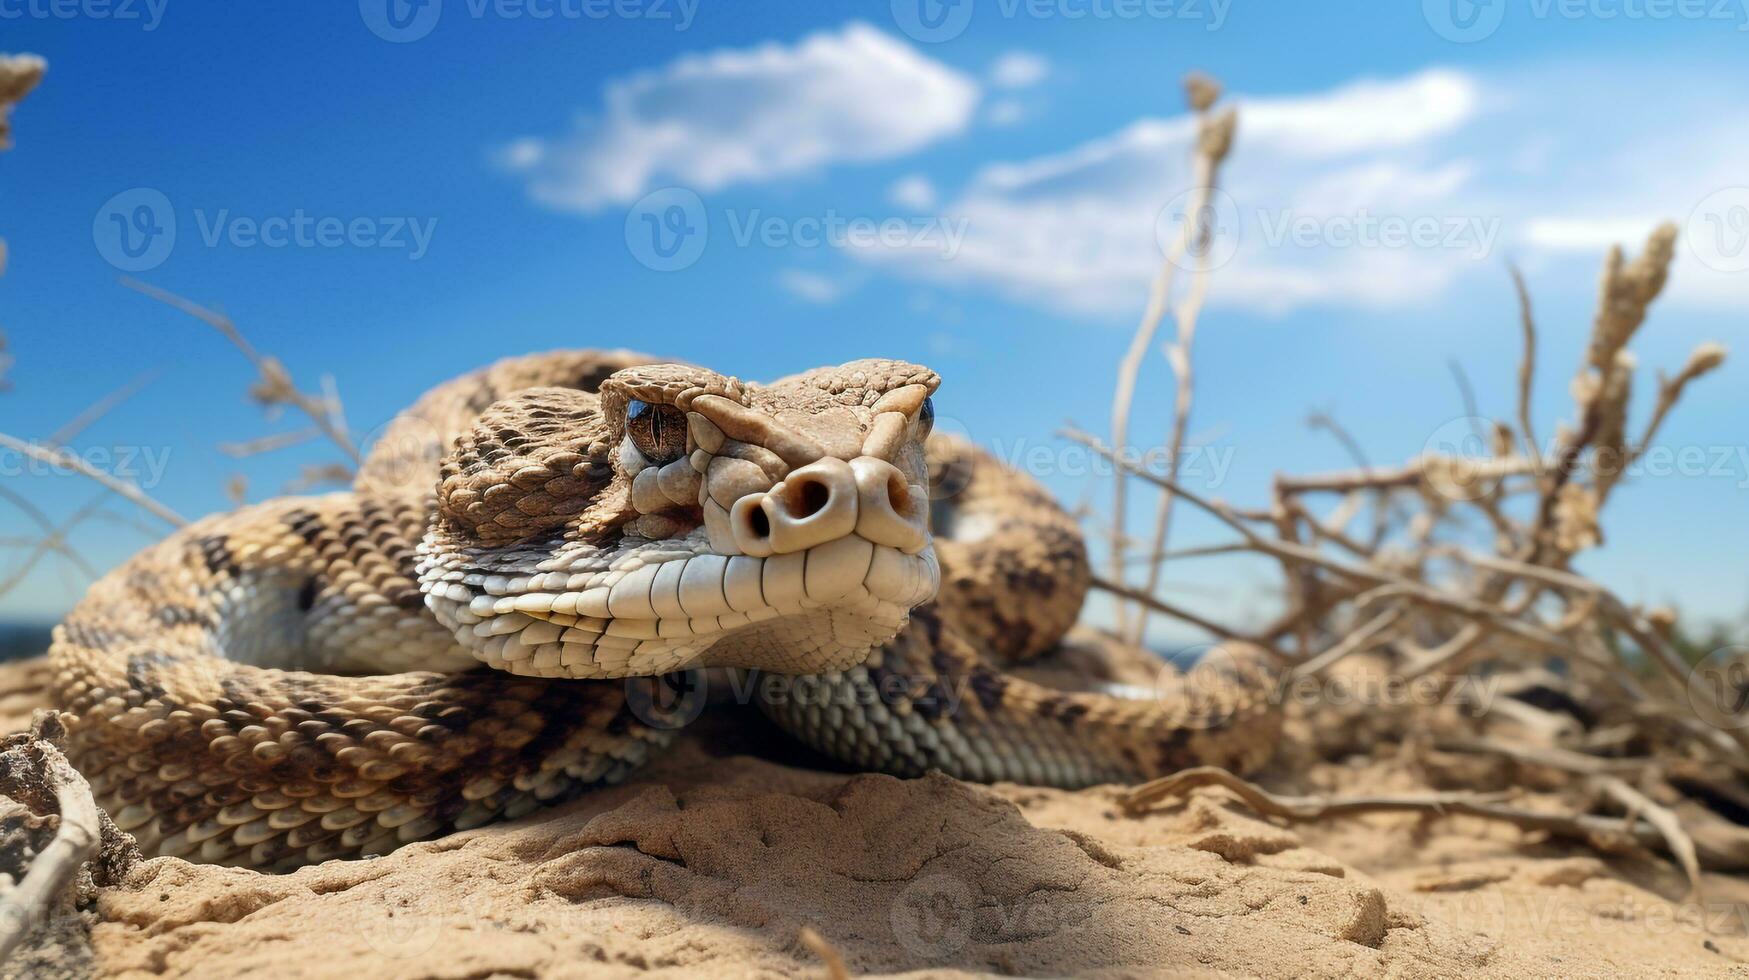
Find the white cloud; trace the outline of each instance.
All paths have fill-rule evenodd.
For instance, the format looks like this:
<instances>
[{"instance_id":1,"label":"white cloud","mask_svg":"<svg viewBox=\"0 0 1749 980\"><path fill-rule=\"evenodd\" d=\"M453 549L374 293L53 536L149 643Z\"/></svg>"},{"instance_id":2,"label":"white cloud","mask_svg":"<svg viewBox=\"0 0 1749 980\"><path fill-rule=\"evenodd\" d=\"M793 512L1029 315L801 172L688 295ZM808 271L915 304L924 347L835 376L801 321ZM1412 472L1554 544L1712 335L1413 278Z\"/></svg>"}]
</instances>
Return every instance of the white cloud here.
<instances>
[{"instance_id":1,"label":"white cloud","mask_svg":"<svg viewBox=\"0 0 1749 980\"><path fill-rule=\"evenodd\" d=\"M1473 118L1479 107L1481 91L1474 77L1453 71L1433 69L1400 79L1386 81L1364 80L1322 94L1295 98L1241 100L1244 138L1253 149L1307 158L1336 156L1416 144L1447 133Z\"/></svg>"},{"instance_id":2,"label":"white cloud","mask_svg":"<svg viewBox=\"0 0 1749 980\"><path fill-rule=\"evenodd\" d=\"M1580 252L1593 256L1601 254L1613 245L1643 241L1649 231L1662 220L1658 215L1649 214L1629 218L1567 217L1540 217L1529 220L1523 226L1522 239L1526 244L1552 252Z\"/></svg>"},{"instance_id":3,"label":"white cloud","mask_svg":"<svg viewBox=\"0 0 1749 980\"><path fill-rule=\"evenodd\" d=\"M976 350L975 346L964 339L950 332L940 330L930 333L926 340L927 349L932 356L945 358L950 357L968 357Z\"/></svg>"},{"instance_id":4,"label":"white cloud","mask_svg":"<svg viewBox=\"0 0 1749 980\"><path fill-rule=\"evenodd\" d=\"M1660 216L1683 221L1709 193L1749 182L1749 114L1722 98L1674 109L1667 99L1637 115L1575 111L1577 107L1643 105L1650 100L1629 98L1635 81L1605 74L1567 78L1546 69L1532 77L1490 76L1432 69L1396 79L1363 81L1308 95L1233 99L1240 111L1237 143L1223 170L1218 212L1225 252L1208 303L1279 313L1306 305L1403 309L1442 302L1465 276L1499 277L1507 257L1597 263L1609 243L1637 249ZM965 242L951 259L921 249L863 248L853 254L923 281L989 290L1056 310L1106 316L1137 311L1185 204L1195 119L1180 117L1138 120L1113 134L1040 157L984 166L941 211L944 219L965 222ZM1744 277L1709 267L1685 247L1673 275L1669 302L1749 309ZM1671 90L1708 92L1729 90L1695 77Z\"/></svg>"},{"instance_id":5,"label":"white cloud","mask_svg":"<svg viewBox=\"0 0 1749 980\"><path fill-rule=\"evenodd\" d=\"M778 283L786 292L803 301L820 305L829 305L837 302L854 287L850 283L800 269L786 268L778 273Z\"/></svg>"},{"instance_id":6,"label":"white cloud","mask_svg":"<svg viewBox=\"0 0 1749 980\"><path fill-rule=\"evenodd\" d=\"M1591 99L1612 111L1569 118L1557 109L1541 108L1534 120L1562 135L1534 189L1513 203L1525 217L1521 238L1534 256L1552 261L1580 261L1595 267L1604 251L1617 243L1634 255L1656 223L1677 221L1683 232L1662 303L1696 309L1749 311L1749 223L1737 216L1749 214L1749 112L1728 97L1714 99L1709 94L1740 91L1747 81L1674 70L1664 74L1677 91L1691 93L1679 102L1630 98L1628 89L1610 90L1623 81L1585 76L1547 94L1550 101Z\"/></svg>"},{"instance_id":7,"label":"white cloud","mask_svg":"<svg viewBox=\"0 0 1749 980\"><path fill-rule=\"evenodd\" d=\"M1052 75L1052 66L1043 56L1030 52L1014 50L1005 53L994 62L988 73L989 84L994 89L1012 91L1034 87ZM990 103L985 114L985 121L992 126L1005 127L1017 125L1030 114L1027 104L1017 97L1003 97Z\"/></svg>"},{"instance_id":8,"label":"white cloud","mask_svg":"<svg viewBox=\"0 0 1749 980\"><path fill-rule=\"evenodd\" d=\"M498 156L503 165L512 169L524 169L538 164L544 152L544 144L539 140L531 138L524 138L515 141L500 149Z\"/></svg>"},{"instance_id":9,"label":"white cloud","mask_svg":"<svg viewBox=\"0 0 1749 980\"><path fill-rule=\"evenodd\" d=\"M888 193L889 200L896 205L914 211L928 210L934 207L937 201L937 193L931 181L923 175L914 174L901 178L892 185Z\"/></svg>"},{"instance_id":10,"label":"white cloud","mask_svg":"<svg viewBox=\"0 0 1749 980\"><path fill-rule=\"evenodd\" d=\"M1461 163L1408 161L1392 155L1401 147L1448 132L1472 115L1479 100L1474 81L1453 72L1431 71L1392 82L1364 82L1312 97L1241 100L1240 148L1228 163L1229 201L1264 202L1277 210L1264 216L1232 206L1225 220L1238 226L1244 246L1222 270L1216 296L1275 311L1306 303L1355 301L1388 306L1437 287L1449 273L1425 267L1403 252L1328 247L1309 257L1289 245L1255 247L1284 232L1281 219L1324 221L1346 215L1357 203L1371 205L1378 214L1407 214L1465 185L1470 175ZM1189 185L1188 156L1196 129L1193 118L1143 119L1110 136L1046 157L985 167L944 213L967 223L967 239L952 260L901 250L862 249L858 257L893 264L907 274L942 282L987 285L1015 297L1068 311L1105 313L1134 309L1162 257L1155 220L1163 205Z\"/></svg>"},{"instance_id":11,"label":"white cloud","mask_svg":"<svg viewBox=\"0 0 1749 980\"><path fill-rule=\"evenodd\" d=\"M1000 99L991 103L985 117L991 125L1002 127L1015 125L1022 121L1026 114L1026 109L1020 101L1013 99Z\"/></svg>"},{"instance_id":12,"label":"white cloud","mask_svg":"<svg viewBox=\"0 0 1749 980\"><path fill-rule=\"evenodd\" d=\"M705 193L732 184L789 176L838 162L866 162L899 157L963 131L970 123L981 94L978 83L887 34L855 22L836 32L818 32L788 46L772 42L753 48L684 56L660 69L607 82L601 114L580 121L572 132L556 138L521 138L499 152L500 163L526 179L530 195L548 206L586 212L633 201L655 187L675 182Z\"/></svg>"},{"instance_id":13,"label":"white cloud","mask_svg":"<svg viewBox=\"0 0 1749 980\"><path fill-rule=\"evenodd\" d=\"M992 85L999 88L1016 89L1029 87L1037 84L1049 76L1051 70L1049 62L1043 57L1034 53L1016 50L1005 53L991 66L989 77Z\"/></svg>"}]
</instances>

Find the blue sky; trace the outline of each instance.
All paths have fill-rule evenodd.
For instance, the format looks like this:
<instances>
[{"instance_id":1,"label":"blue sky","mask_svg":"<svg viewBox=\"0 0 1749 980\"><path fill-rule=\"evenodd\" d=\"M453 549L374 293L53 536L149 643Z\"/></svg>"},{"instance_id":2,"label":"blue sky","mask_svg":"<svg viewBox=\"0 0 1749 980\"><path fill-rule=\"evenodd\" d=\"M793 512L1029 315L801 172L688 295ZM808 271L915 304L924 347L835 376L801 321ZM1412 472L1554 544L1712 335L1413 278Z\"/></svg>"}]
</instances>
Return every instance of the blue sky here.
<instances>
[{"instance_id":1,"label":"blue sky","mask_svg":"<svg viewBox=\"0 0 1749 980\"><path fill-rule=\"evenodd\" d=\"M558 346L634 346L757 379L872 354L914 358L944 373L943 423L1012 454L1061 445L1050 433L1066 419L1104 430L1112 376L1157 265L1156 214L1189 185L1180 75L1196 67L1222 78L1242 116L1221 213L1236 248L1215 276L1198 340L1200 487L1240 504L1261 502L1272 473L1346 467L1341 447L1303 425L1309 410L1333 412L1378 462L1410 458L1465 413L1447 362L1462 363L1486 412L1511 413L1518 334L1506 261L1525 267L1544 329L1538 417L1545 439L1570 407L1565 387L1588 328L1600 259L1610 241L1637 247L1657 219L1686 225L1670 294L1634 346L1644 368L1635 417L1649 410L1652 370L1676 368L1703 339L1741 346L1749 289L1739 240L1749 208L1749 30L1743 0L1430 0L1426 3L1064 0L729 3L724 0L447 0L391 10L380 0L290 8L182 0L0 0L0 49L45 55L48 79L13 116L18 148L0 158L0 233L9 245L0 312L17 363L0 407L0 431L38 438L147 370L154 382L75 444L94 459L128 454L156 497L189 516L224 508L226 477L245 472L258 499L334 453L318 444L238 463L215 447L297 427L248 405L249 366L212 331L117 284L122 271L225 311L307 385L331 372L356 429L368 433L431 383L503 355ZM1727 617L1749 605L1749 468L1744 365L1734 362L1694 390L1659 442L1707 454L1702 472L1645 475L1615 495L1606 547L1581 563L1627 595ZM1255 610L1262 569L1185 567L1167 574L1180 599L1234 618ZM54 559L0 602L0 621L48 620L66 611L85 579ZM20 476L15 458L0 479L59 519L95 494L71 476ZM148 538L108 519L83 526L73 541L100 568L122 560ZM1137 439L1160 439L1170 414L1170 376L1154 356L1135 409ZM1067 500L1080 500L1088 482L1060 453L1042 475ZM1377 240L1394 224L1433 234L1407 246ZM0 539L29 533L22 517L0 508ZM1211 540L1216 530L1185 519L1180 544Z\"/></svg>"}]
</instances>

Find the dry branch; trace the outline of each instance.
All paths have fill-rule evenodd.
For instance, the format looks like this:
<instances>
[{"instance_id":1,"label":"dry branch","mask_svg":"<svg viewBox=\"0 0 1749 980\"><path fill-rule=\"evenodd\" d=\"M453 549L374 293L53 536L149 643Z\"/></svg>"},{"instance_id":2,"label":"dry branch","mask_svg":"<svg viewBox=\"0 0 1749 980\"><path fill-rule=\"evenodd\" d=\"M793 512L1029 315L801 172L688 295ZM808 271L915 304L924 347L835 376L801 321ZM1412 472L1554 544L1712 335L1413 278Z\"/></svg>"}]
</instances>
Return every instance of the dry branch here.
<instances>
[{"instance_id":1,"label":"dry branch","mask_svg":"<svg viewBox=\"0 0 1749 980\"><path fill-rule=\"evenodd\" d=\"M1230 629L1155 596L1095 575L1092 581L1093 587L1149 609L1188 623L1222 639L1254 645L1264 649L1275 659L1285 662L1291 659L1257 638Z\"/></svg>"},{"instance_id":2,"label":"dry branch","mask_svg":"<svg viewBox=\"0 0 1749 980\"><path fill-rule=\"evenodd\" d=\"M825 967L828 980L849 980L850 974L842 955L834 945L811 927L803 927L799 934L800 941L821 960Z\"/></svg>"},{"instance_id":3,"label":"dry branch","mask_svg":"<svg viewBox=\"0 0 1749 980\"><path fill-rule=\"evenodd\" d=\"M154 500L130 481L107 473L82 459L76 454L63 448L45 446L28 442L0 432L0 445L50 465L71 469L103 485L177 528L186 525L187 521L174 511Z\"/></svg>"},{"instance_id":4,"label":"dry branch","mask_svg":"<svg viewBox=\"0 0 1749 980\"><path fill-rule=\"evenodd\" d=\"M0 500L4 500L13 505L38 527L39 531L44 535L42 540L54 542L53 547L89 575L95 577L96 573L82 556L59 541L57 527L43 511L27 499L6 487L0 485Z\"/></svg>"},{"instance_id":5,"label":"dry branch","mask_svg":"<svg viewBox=\"0 0 1749 980\"><path fill-rule=\"evenodd\" d=\"M1701 886L1700 867L1693 839L1683 828L1674 813L1667 808L1659 805L1617 777L1611 776L1597 776L1596 783L1603 791L1626 809L1628 821L1637 823L1641 816L1661 835L1665 850L1675 858L1684 871L1690 885L1689 900L1698 898Z\"/></svg>"},{"instance_id":6,"label":"dry branch","mask_svg":"<svg viewBox=\"0 0 1749 980\"><path fill-rule=\"evenodd\" d=\"M259 351L248 341L230 318L173 293L128 277L122 277L123 285L206 323L232 342L256 368L259 376L251 391L251 397L268 409L289 405L309 417L316 427L347 455L354 466L362 465L362 458L343 417L340 402L331 379L324 379L324 396L311 396L299 390L280 361Z\"/></svg>"},{"instance_id":7,"label":"dry branch","mask_svg":"<svg viewBox=\"0 0 1749 980\"><path fill-rule=\"evenodd\" d=\"M0 150L10 149L12 145L10 115L12 108L29 94L41 80L47 68L46 62L39 56L28 54L0 55Z\"/></svg>"},{"instance_id":8,"label":"dry branch","mask_svg":"<svg viewBox=\"0 0 1749 980\"><path fill-rule=\"evenodd\" d=\"M1631 814L1625 819L1578 813L1549 813L1505 805L1509 795L1451 792L1345 797L1290 796L1273 794L1225 770L1214 767L1197 767L1133 787L1118 802L1128 815L1139 815L1160 802L1186 796L1193 789L1210 785L1226 789L1258 813L1294 822L1315 822L1331 818L1371 813L1406 812L1445 817L1467 816L1496 821L1597 847L1609 854L1620 849L1611 844L1619 841L1670 854L1674 845L1684 850L1676 856L1695 887L1701 862L1690 841L1675 845L1655 823Z\"/></svg>"},{"instance_id":9,"label":"dry branch","mask_svg":"<svg viewBox=\"0 0 1749 980\"><path fill-rule=\"evenodd\" d=\"M1523 347L1518 373L1518 402L1517 411L1524 454L1534 462L1540 461L1540 450L1533 421L1532 397L1533 393L1537 346L1537 331L1530 294L1522 273L1516 264L1511 264L1509 268L1520 310L1520 322Z\"/></svg>"},{"instance_id":10,"label":"dry branch","mask_svg":"<svg viewBox=\"0 0 1749 980\"><path fill-rule=\"evenodd\" d=\"M321 429L312 427L304 429L273 434L245 442L237 443L221 443L218 448L224 454L233 458L243 458L297 446L322 437Z\"/></svg>"},{"instance_id":11,"label":"dry branch","mask_svg":"<svg viewBox=\"0 0 1749 980\"><path fill-rule=\"evenodd\" d=\"M1196 268L1190 296L1181 301L1175 313L1177 336L1165 351L1176 380L1174 418L1168 442L1168 473L1175 478L1193 399L1191 348L1209 280L1209 246L1213 230L1206 220L1221 164L1231 147L1238 117L1233 110L1210 114L1221 92L1219 83L1205 75L1193 74L1184 79L1187 98L1198 118L1198 138L1192 161L1192 179L1184 219L1153 280L1144 313L1120 366L1113 398L1111 428L1113 446L1127 447L1132 401L1142 363L1169 307L1176 272L1193 249L1196 254ZM1119 477L1113 485L1112 522L1116 532L1111 540L1110 575L1120 581L1126 572L1124 529L1127 521L1127 482ZM1158 586L1171 519L1172 499L1169 491L1159 498L1144 591L1151 592ZM1138 643L1146 626L1146 607L1137 608L1132 624L1126 606L1118 604L1119 632Z\"/></svg>"},{"instance_id":12,"label":"dry branch","mask_svg":"<svg viewBox=\"0 0 1749 980\"><path fill-rule=\"evenodd\" d=\"M57 552L73 560L80 570L94 579L97 573L71 546L68 541L69 535L81 525L98 514L107 497L106 493L91 500L66 521L44 533L42 537L32 543L30 552L11 575L0 581L0 595L5 595L21 583L40 560L52 552Z\"/></svg>"},{"instance_id":13,"label":"dry branch","mask_svg":"<svg viewBox=\"0 0 1749 980\"><path fill-rule=\"evenodd\" d=\"M13 107L30 93L41 80L46 70L46 62L38 56L29 54L8 55L0 53L0 152L12 148L10 115ZM5 373L13 360L5 353L4 337L0 335L0 391L6 390ZM0 272L4 271L7 253L4 241L0 241Z\"/></svg>"},{"instance_id":14,"label":"dry branch","mask_svg":"<svg viewBox=\"0 0 1749 980\"><path fill-rule=\"evenodd\" d=\"M6 764L0 775L0 794L15 799L37 795L39 788L52 797L60 821L51 841L31 860L28 872L16 885L0 885L0 950L2 962L25 937L33 925L45 919L58 897L73 881L82 866L96 855L102 832L101 818L88 784L52 744L31 734L11 736L3 753Z\"/></svg>"},{"instance_id":15,"label":"dry branch","mask_svg":"<svg viewBox=\"0 0 1749 980\"><path fill-rule=\"evenodd\" d=\"M1267 505L1242 509L1186 489L1174 474L1138 465L1114 424L1111 446L1076 428L1059 433L1099 454L1124 479L1138 480L1209 515L1232 532L1233 540L1181 551L1149 553L1149 560L1249 553L1274 561L1287 609L1257 632L1222 624L1111 575L1094 583L1126 605L1175 619L1223 641L1244 642L1269 653L1284 667L1284 683L1315 677L1362 650L1380 653L1395 684L1431 679L1445 692L1465 677L1516 678L1517 689L1463 714L1416 712L1409 703L1376 709L1398 717L1390 731L1423 733L1420 743L1537 766L1567 786L1568 813L1538 813L1467 793L1334 801L1274 796L1218 770L1185 772L1134 791L1133 806L1212 782L1225 786L1263 812L1295 820L1386 809L1466 813L1593 843L1615 837L1671 855L1693 884L1701 867L1738 867L1749 858L1749 830L1724 845L1697 837L1682 823L1682 810L1655 801L1637 786L1661 785L1662 772L1700 769L1732 782L1749 776L1749 725L1710 725L1688 687L1690 667L1675 647L1673 619L1654 620L1570 566L1576 553L1602 543L1602 512L1627 466L1646 452L1691 383L1721 367L1724 347L1703 343L1673 377L1661 377L1649 421L1636 441L1626 433L1636 363L1628 348L1664 285L1674 252L1675 228L1665 224L1631 262L1616 248L1606 261L1592 333L1573 380L1574 417L1545 452L1538 440L1533 407L1538 331L1524 277L1512 268L1522 342L1513 424L1484 418L1468 378L1452 365L1481 452L1425 453L1399 466L1374 466L1358 443L1327 416L1313 415L1311 425L1331 431L1358 466L1349 472L1276 476ZM1341 497L1333 513L1321 520L1306 501L1324 493ZM1369 503L1375 519L1370 538L1350 532L1349 526ZM1113 544L1124 548L1122 510L1113 516ZM1331 704L1305 708L1309 714L1342 711ZM1133 390L1120 385L1124 412ZM1630 746L1634 758L1608 758ZM1645 662L1655 673L1642 684Z\"/></svg>"},{"instance_id":16,"label":"dry branch","mask_svg":"<svg viewBox=\"0 0 1749 980\"><path fill-rule=\"evenodd\" d=\"M152 383L158 375L158 371L147 371L90 405L41 442L48 446L59 446L66 445L91 426Z\"/></svg>"}]
</instances>

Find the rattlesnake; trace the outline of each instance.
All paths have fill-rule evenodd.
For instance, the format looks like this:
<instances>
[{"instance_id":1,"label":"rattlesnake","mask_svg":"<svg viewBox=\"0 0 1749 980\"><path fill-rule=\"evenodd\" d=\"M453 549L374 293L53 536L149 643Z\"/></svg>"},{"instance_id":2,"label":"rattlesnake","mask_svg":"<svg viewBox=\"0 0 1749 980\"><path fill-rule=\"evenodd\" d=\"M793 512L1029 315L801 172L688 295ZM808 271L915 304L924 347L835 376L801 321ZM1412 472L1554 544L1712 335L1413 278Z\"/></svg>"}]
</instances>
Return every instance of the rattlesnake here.
<instances>
[{"instance_id":1,"label":"rattlesnake","mask_svg":"<svg viewBox=\"0 0 1749 980\"><path fill-rule=\"evenodd\" d=\"M1074 786L1147 777L1196 763L1248 768L1269 755L1278 727L1257 668L1241 660L1204 668L1170 698L1054 690L1006 669L1052 650L1077 618L1090 577L1078 528L1037 483L962 441L930 435L937 374L903 361L865 360L759 385L627 352L569 351L513 358L435 388L385 429L348 493L270 501L193 523L100 579L56 633L50 657L70 754L113 819L149 852L268 869L370 854L521 813L625 776L668 741L694 702L675 693L674 672L703 667L756 669L785 682L755 687L765 714L814 749L854 766L913 776L934 767L966 779Z\"/></svg>"}]
</instances>

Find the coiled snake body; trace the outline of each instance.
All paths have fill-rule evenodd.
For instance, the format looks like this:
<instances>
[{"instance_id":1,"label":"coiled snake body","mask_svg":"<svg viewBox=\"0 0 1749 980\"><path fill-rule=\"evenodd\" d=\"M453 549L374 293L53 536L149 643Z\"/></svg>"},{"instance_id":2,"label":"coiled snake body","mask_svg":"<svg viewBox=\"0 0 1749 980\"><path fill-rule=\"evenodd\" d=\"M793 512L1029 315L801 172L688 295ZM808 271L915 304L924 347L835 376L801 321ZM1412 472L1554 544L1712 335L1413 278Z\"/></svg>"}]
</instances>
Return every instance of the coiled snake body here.
<instances>
[{"instance_id":1,"label":"coiled snake body","mask_svg":"<svg viewBox=\"0 0 1749 980\"><path fill-rule=\"evenodd\" d=\"M902 361L862 361L758 385L625 352L570 351L514 358L435 388L386 429L349 493L272 501L194 523L99 580L56 633L51 655L72 760L89 777L101 805L150 852L269 869L369 854L507 817L624 777L671 738L680 706L654 676L707 665L806 677L759 688L761 709L800 740L852 765L912 776L934 767L963 778L1072 786L1139 779L1197 763L1247 768L1268 755L1277 730L1264 685L1245 663L1229 664L1176 698L1065 692L1023 680L1004 668L1051 650L1077 618L1089 578L1077 525L1033 481L958 441L929 437L936 374Z\"/></svg>"}]
</instances>

